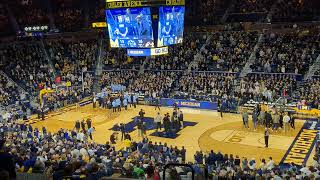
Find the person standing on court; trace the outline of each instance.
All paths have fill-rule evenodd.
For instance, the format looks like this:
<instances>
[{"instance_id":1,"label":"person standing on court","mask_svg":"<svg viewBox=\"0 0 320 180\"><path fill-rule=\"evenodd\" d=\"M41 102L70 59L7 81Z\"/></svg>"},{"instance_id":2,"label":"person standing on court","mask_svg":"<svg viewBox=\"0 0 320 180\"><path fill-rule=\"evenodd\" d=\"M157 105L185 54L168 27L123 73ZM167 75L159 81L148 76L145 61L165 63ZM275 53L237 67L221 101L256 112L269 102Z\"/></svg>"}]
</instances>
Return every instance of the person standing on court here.
<instances>
[{"instance_id":1,"label":"person standing on court","mask_svg":"<svg viewBox=\"0 0 320 180\"><path fill-rule=\"evenodd\" d=\"M272 121L271 111L267 112L266 110L265 117L265 121L266 119L265 126L269 128Z\"/></svg>"},{"instance_id":2,"label":"person standing on court","mask_svg":"<svg viewBox=\"0 0 320 180\"><path fill-rule=\"evenodd\" d=\"M128 107L128 102L126 98L124 98L123 101L123 105L125 109L126 111Z\"/></svg>"},{"instance_id":3,"label":"person standing on court","mask_svg":"<svg viewBox=\"0 0 320 180\"><path fill-rule=\"evenodd\" d=\"M280 121L280 117L278 113L279 112L276 112L273 117L273 130L275 130L277 132L279 125Z\"/></svg>"},{"instance_id":4,"label":"person standing on court","mask_svg":"<svg viewBox=\"0 0 320 180\"><path fill-rule=\"evenodd\" d=\"M115 99L113 99L112 104L113 113L114 112L116 112L117 105Z\"/></svg>"},{"instance_id":5,"label":"person standing on court","mask_svg":"<svg viewBox=\"0 0 320 180\"><path fill-rule=\"evenodd\" d=\"M84 133L86 133L86 126L85 128L86 123L84 119L81 121L81 127Z\"/></svg>"},{"instance_id":6,"label":"person standing on court","mask_svg":"<svg viewBox=\"0 0 320 180\"><path fill-rule=\"evenodd\" d=\"M143 120L145 113L143 109L142 108L139 112L139 117L141 121Z\"/></svg>"},{"instance_id":7,"label":"person standing on court","mask_svg":"<svg viewBox=\"0 0 320 180\"><path fill-rule=\"evenodd\" d=\"M142 137L143 139L143 135L142 132L143 134L142 130L143 126L142 128L143 124L143 121L140 119L138 119L137 125L138 133L138 137Z\"/></svg>"},{"instance_id":8,"label":"person standing on court","mask_svg":"<svg viewBox=\"0 0 320 180\"><path fill-rule=\"evenodd\" d=\"M95 95L94 94L93 101L93 108L96 108L96 104L97 100Z\"/></svg>"},{"instance_id":9,"label":"person standing on court","mask_svg":"<svg viewBox=\"0 0 320 180\"><path fill-rule=\"evenodd\" d=\"M184 124L183 119L184 121L183 113L180 109L180 112L178 108L179 113L177 114L179 115L178 118L180 125L182 129L184 128Z\"/></svg>"},{"instance_id":10,"label":"person standing on court","mask_svg":"<svg viewBox=\"0 0 320 180\"><path fill-rule=\"evenodd\" d=\"M168 116L170 115L166 114L165 115L163 119L163 123L164 127L166 133L168 133L170 129L170 120Z\"/></svg>"},{"instance_id":11,"label":"person standing on court","mask_svg":"<svg viewBox=\"0 0 320 180\"><path fill-rule=\"evenodd\" d=\"M80 121L78 119L75 124L75 128L77 132L78 133L80 129Z\"/></svg>"},{"instance_id":12,"label":"person standing on court","mask_svg":"<svg viewBox=\"0 0 320 180\"><path fill-rule=\"evenodd\" d=\"M294 130L295 128L295 118L291 116L290 115L290 114L287 115L290 117L291 121L290 120L290 125Z\"/></svg>"},{"instance_id":13,"label":"person standing on court","mask_svg":"<svg viewBox=\"0 0 320 180\"><path fill-rule=\"evenodd\" d=\"M283 120L284 126L283 124L284 128L284 131L287 132L289 127L290 117L287 112L286 114L285 112L284 118L283 116Z\"/></svg>"},{"instance_id":14,"label":"person standing on court","mask_svg":"<svg viewBox=\"0 0 320 180\"><path fill-rule=\"evenodd\" d=\"M88 131L88 135L91 140L93 140L92 135L95 130L95 127L90 127L89 129L88 127L87 133Z\"/></svg>"},{"instance_id":15,"label":"person standing on court","mask_svg":"<svg viewBox=\"0 0 320 180\"><path fill-rule=\"evenodd\" d=\"M261 110L259 116L260 124L262 127L264 123L265 125L265 111Z\"/></svg>"},{"instance_id":16,"label":"person standing on court","mask_svg":"<svg viewBox=\"0 0 320 180\"><path fill-rule=\"evenodd\" d=\"M159 129L161 132L161 120L162 118L159 111L157 115L154 119L155 124L157 133Z\"/></svg>"},{"instance_id":17,"label":"person standing on court","mask_svg":"<svg viewBox=\"0 0 320 180\"><path fill-rule=\"evenodd\" d=\"M257 118L258 114L256 113L259 113L255 110L254 109L252 116L253 125L254 127L254 131L256 131L257 127L257 126L258 116Z\"/></svg>"},{"instance_id":18,"label":"person standing on court","mask_svg":"<svg viewBox=\"0 0 320 180\"><path fill-rule=\"evenodd\" d=\"M138 95L133 95L133 102L132 100L134 108L136 108L137 105Z\"/></svg>"},{"instance_id":19,"label":"person standing on court","mask_svg":"<svg viewBox=\"0 0 320 180\"><path fill-rule=\"evenodd\" d=\"M268 147L269 143L269 130L266 126L264 134L265 143L265 147Z\"/></svg>"},{"instance_id":20,"label":"person standing on court","mask_svg":"<svg viewBox=\"0 0 320 180\"><path fill-rule=\"evenodd\" d=\"M248 121L248 117L249 119L248 115L247 110L244 110L243 114L242 115L243 120L243 124L245 128L249 128Z\"/></svg>"},{"instance_id":21,"label":"person standing on court","mask_svg":"<svg viewBox=\"0 0 320 180\"><path fill-rule=\"evenodd\" d=\"M92 123L91 119L87 119L86 122L88 129L91 128L92 124Z\"/></svg>"},{"instance_id":22,"label":"person standing on court","mask_svg":"<svg viewBox=\"0 0 320 180\"><path fill-rule=\"evenodd\" d=\"M121 136L121 140L124 140L125 138L125 125L126 124L122 123L120 125Z\"/></svg>"}]
</instances>

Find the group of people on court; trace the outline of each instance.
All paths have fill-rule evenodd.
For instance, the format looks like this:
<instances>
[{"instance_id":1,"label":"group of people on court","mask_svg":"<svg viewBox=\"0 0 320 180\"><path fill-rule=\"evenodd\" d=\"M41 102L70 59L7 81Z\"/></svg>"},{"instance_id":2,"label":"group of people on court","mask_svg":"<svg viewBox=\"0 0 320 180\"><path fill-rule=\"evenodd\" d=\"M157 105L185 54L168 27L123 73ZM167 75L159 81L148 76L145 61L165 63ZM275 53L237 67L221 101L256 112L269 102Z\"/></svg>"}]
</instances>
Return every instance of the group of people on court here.
<instances>
[{"instance_id":1,"label":"group of people on court","mask_svg":"<svg viewBox=\"0 0 320 180\"><path fill-rule=\"evenodd\" d=\"M100 97L98 98L94 96L93 101L93 108L96 108L97 104L96 104L98 101L100 109L101 108L107 108L112 109L113 112L120 112L123 107L126 111L128 108L128 106L136 108L136 106L138 102L138 95L136 94L128 94L127 92L125 93L120 93L115 96L111 96L110 94L105 95L104 97Z\"/></svg>"},{"instance_id":2,"label":"group of people on court","mask_svg":"<svg viewBox=\"0 0 320 180\"><path fill-rule=\"evenodd\" d=\"M92 135L95 130L95 127L92 126L92 120L90 119L85 120L83 119L80 123L80 120L77 120L75 123L74 129L76 130L77 136L81 136L77 139L83 139L82 135L83 136L87 135L92 141L93 139Z\"/></svg>"},{"instance_id":3,"label":"group of people on court","mask_svg":"<svg viewBox=\"0 0 320 180\"><path fill-rule=\"evenodd\" d=\"M261 109L259 105L254 108L254 109L252 113L252 117L253 127L254 130L258 130L257 129L258 124L267 128L271 128L273 130L277 132L279 128L283 129L286 133L288 131L290 127L294 129L295 129L295 117L291 116L289 112L285 112L280 109L279 111L276 107L272 107L269 111L261 110ZM245 128L249 128L249 115L247 111L248 110L244 110L242 114L243 124Z\"/></svg>"},{"instance_id":4,"label":"group of people on court","mask_svg":"<svg viewBox=\"0 0 320 180\"><path fill-rule=\"evenodd\" d=\"M160 113L159 111L154 119L155 126L156 128L156 132L161 131L162 126L164 128L164 132L167 133L176 132L183 128L184 126L183 119L184 121L183 113L179 108L175 107L172 113L172 115L171 117L169 113L164 114L163 118Z\"/></svg>"}]
</instances>

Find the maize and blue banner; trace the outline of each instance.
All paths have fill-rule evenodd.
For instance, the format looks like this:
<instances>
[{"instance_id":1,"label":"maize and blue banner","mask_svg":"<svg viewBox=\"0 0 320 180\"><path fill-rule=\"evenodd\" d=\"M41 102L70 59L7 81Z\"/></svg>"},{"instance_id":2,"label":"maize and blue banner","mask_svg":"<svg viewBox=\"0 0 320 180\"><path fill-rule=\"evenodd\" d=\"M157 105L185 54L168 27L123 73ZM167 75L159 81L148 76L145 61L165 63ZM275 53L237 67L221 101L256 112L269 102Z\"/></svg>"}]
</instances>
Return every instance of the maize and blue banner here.
<instances>
[{"instance_id":1,"label":"maize and blue banner","mask_svg":"<svg viewBox=\"0 0 320 180\"><path fill-rule=\"evenodd\" d=\"M185 107L190 108L205 109L214 110L218 110L218 104L217 102L201 101L191 100L175 99L165 98L161 98L160 101L160 105L163 106L174 106L175 102L178 108L179 107Z\"/></svg>"}]
</instances>

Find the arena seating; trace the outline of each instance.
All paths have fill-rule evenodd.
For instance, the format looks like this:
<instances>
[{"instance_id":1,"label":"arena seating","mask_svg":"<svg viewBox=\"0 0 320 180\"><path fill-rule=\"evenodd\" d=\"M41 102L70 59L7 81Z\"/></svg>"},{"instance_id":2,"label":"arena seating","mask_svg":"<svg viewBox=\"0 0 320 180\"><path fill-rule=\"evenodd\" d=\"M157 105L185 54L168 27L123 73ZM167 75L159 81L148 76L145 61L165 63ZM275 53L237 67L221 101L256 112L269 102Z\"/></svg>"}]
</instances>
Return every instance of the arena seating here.
<instances>
[{"instance_id":1,"label":"arena seating","mask_svg":"<svg viewBox=\"0 0 320 180\"><path fill-rule=\"evenodd\" d=\"M277 3L275 12L274 13L272 20L276 22L287 22L308 21L314 21L319 20L320 11L319 10L320 5L319 1L313 0L294 0L284 1L282 0Z\"/></svg>"},{"instance_id":2,"label":"arena seating","mask_svg":"<svg viewBox=\"0 0 320 180\"><path fill-rule=\"evenodd\" d=\"M236 32L230 31L232 32L216 33L212 35L211 41L206 47L204 54L206 58L205 62L201 62L199 66L200 71L201 70L227 71L232 72L240 72L242 68L250 56L250 52L252 52L254 46L257 41L257 32Z\"/></svg>"},{"instance_id":3,"label":"arena seating","mask_svg":"<svg viewBox=\"0 0 320 180\"><path fill-rule=\"evenodd\" d=\"M0 106L4 106L3 107L11 105L9 104L14 104L15 102L20 100L20 94L19 92L13 83L10 83L4 76L0 74Z\"/></svg>"},{"instance_id":4,"label":"arena seating","mask_svg":"<svg viewBox=\"0 0 320 180\"><path fill-rule=\"evenodd\" d=\"M33 44L32 42L27 44L25 43L15 43L6 47L2 51L5 57L4 62L1 68L14 80L20 85L31 93L44 87L44 86L51 87L53 82L50 74L54 72L49 68L48 63L44 57L39 44L35 42Z\"/></svg>"},{"instance_id":5,"label":"arena seating","mask_svg":"<svg viewBox=\"0 0 320 180\"><path fill-rule=\"evenodd\" d=\"M201 46L205 43L205 39L201 35L195 36L188 35L184 37L184 41L183 43L173 47L169 47L169 54L173 54L175 56L166 56L156 57L151 60L145 62L144 66L146 66L143 68L150 70L181 70L188 69L190 62L194 60L194 55L200 51Z\"/></svg>"},{"instance_id":6,"label":"arena seating","mask_svg":"<svg viewBox=\"0 0 320 180\"><path fill-rule=\"evenodd\" d=\"M53 14L55 21L56 29L57 27L60 31L67 32L80 30L85 27L84 24L85 20L84 15L84 1L70 0L62 0L58 1L52 1L52 6Z\"/></svg>"},{"instance_id":7,"label":"arena seating","mask_svg":"<svg viewBox=\"0 0 320 180\"><path fill-rule=\"evenodd\" d=\"M311 34L307 35L292 33L294 34L281 34L269 33L264 36L264 42L260 46L257 52L256 57L257 59L251 68L254 72L281 73L290 73L303 74L307 71L310 64L312 64L317 57L319 53L318 48L319 50L319 36Z\"/></svg>"},{"instance_id":8,"label":"arena seating","mask_svg":"<svg viewBox=\"0 0 320 180\"><path fill-rule=\"evenodd\" d=\"M6 7L4 4L0 3L0 36L4 36L8 35L13 34L13 32L12 28L10 24L9 18Z\"/></svg>"},{"instance_id":9,"label":"arena seating","mask_svg":"<svg viewBox=\"0 0 320 180\"><path fill-rule=\"evenodd\" d=\"M303 29L301 25L287 24L283 22L320 21L320 4L318 0L199 0L187 1L186 25L197 25L185 31L183 43L169 47L169 55L153 57L127 57L125 49L110 48L107 40L100 41L101 32L88 30L95 33L95 37L77 37L76 33L88 27L92 22L105 21L105 0L12 0L0 4L0 36L15 34L25 26L42 24L54 26L62 32L77 32L64 38L44 37L40 40L36 38L16 39L10 38L16 42L0 44L0 69L21 87L28 92L29 96L22 94L17 86L0 73L0 111L17 104L17 109L8 112L10 116L19 116L16 111L25 111L26 106L18 107L24 99L37 99L41 89L48 87L57 91L47 99L49 110L54 110L80 101L87 97L91 99L95 91L93 86L98 86L99 91L113 86L121 89L123 85L128 92L138 93L141 99L158 97L218 102L225 105L223 111L228 112L238 112L237 108L242 105L251 109L260 102L274 104L279 98L286 98L287 107L296 107L297 102L304 101L307 106L319 108L320 94L320 69L309 80L303 78L320 54L320 39L318 23L311 29ZM24 174L39 173L39 180L48 174L55 179L97 179L112 176L137 179L146 177L158 179L165 174L172 179L191 179L190 169L182 167L170 168L167 172L163 172L163 166L169 163L187 163L194 169L197 179L204 179L206 171L212 179L319 179L319 164L316 156L310 167L289 164L285 166L277 166L272 158L256 160L231 154L223 154L215 149L210 152L195 152L193 162L187 162L185 147L174 147L145 139L141 142L131 141L129 146L117 150L111 143L99 144L90 141L83 133L72 130L61 129L57 132L49 132L18 124L12 119L7 122L0 120L0 136L8 134L4 148L14 156L17 171ZM256 57L245 77L240 76L251 55ZM257 22L257 29L250 23L240 23L235 26L223 22ZM277 25L281 26L296 27L289 30L277 31ZM202 27L206 33L194 33L190 29L202 31ZM262 43L258 42L259 34L263 34ZM268 14L274 24L262 23L269 21ZM97 66L98 62L102 64L101 73ZM150 128L153 120L148 119ZM15 27L15 20L19 26ZM202 26L219 25L211 27Z\"/></svg>"},{"instance_id":10,"label":"arena seating","mask_svg":"<svg viewBox=\"0 0 320 180\"><path fill-rule=\"evenodd\" d=\"M314 108L318 108L320 98L319 95L320 77L313 77L312 79L307 81L303 83L303 86L300 86L293 95L296 99L306 100L306 104L307 104Z\"/></svg>"},{"instance_id":11,"label":"arena seating","mask_svg":"<svg viewBox=\"0 0 320 180\"><path fill-rule=\"evenodd\" d=\"M48 25L49 23L49 19L46 5L45 1L37 0L28 0L24 1L18 0L13 0L9 2L11 8L16 18L17 22L20 26L20 29L22 29L26 26L44 25Z\"/></svg>"},{"instance_id":12,"label":"arena seating","mask_svg":"<svg viewBox=\"0 0 320 180\"><path fill-rule=\"evenodd\" d=\"M285 96L290 99L290 96L297 87L296 79L295 75L291 75L283 74L285 75L273 74L275 75L269 74L250 74L245 78L243 78L240 82L240 86L239 93L242 95L240 96L246 99L246 101L251 100L258 101L263 102L261 101L273 102L277 100L279 98Z\"/></svg>"}]
</instances>

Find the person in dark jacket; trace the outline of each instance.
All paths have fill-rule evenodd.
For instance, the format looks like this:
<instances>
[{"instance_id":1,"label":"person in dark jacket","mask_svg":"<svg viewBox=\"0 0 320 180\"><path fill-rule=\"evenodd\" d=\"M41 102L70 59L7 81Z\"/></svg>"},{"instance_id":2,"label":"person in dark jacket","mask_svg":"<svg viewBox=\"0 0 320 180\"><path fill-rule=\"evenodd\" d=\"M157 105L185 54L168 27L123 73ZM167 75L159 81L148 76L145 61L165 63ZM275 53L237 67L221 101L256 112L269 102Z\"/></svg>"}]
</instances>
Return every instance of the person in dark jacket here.
<instances>
[{"instance_id":1,"label":"person in dark jacket","mask_svg":"<svg viewBox=\"0 0 320 180\"><path fill-rule=\"evenodd\" d=\"M85 128L86 124L86 123L84 119L81 121L81 127L84 133L86 132L86 126Z\"/></svg>"},{"instance_id":2,"label":"person in dark jacket","mask_svg":"<svg viewBox=\"0 0 320 180\"><path fill-rule=\"evenodd\" d=\"M78 119L75 124L75 128L78 133L80 130L80 121Z\"/></svg>"},{"instance_id":3,"label":"person in dark jacket","mask_svg":"<svg viewBox=\"0 0 320 180\"><path fill-rule=\"evenodd\" d=\"M92 124L92 123L91 119L87 119L86 122L88 129L91 128Z\"/></svg>"},{"instance_id":4,"label":"person in dark jacket","mask_svg":"<svg viewBox=\"0 0 320 180\"><path fill-rule=\"evenodd\" d=\"M4 139L0 139L0 171L7 171L9 174L9 179L16 179L16 175L15 166L13 158L9 153L5 152L5 141Z\"/></svg>"}]
</instances>

